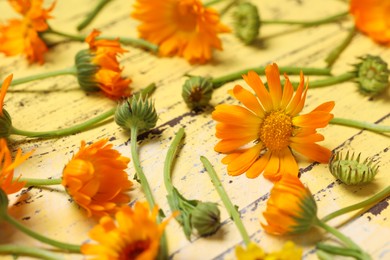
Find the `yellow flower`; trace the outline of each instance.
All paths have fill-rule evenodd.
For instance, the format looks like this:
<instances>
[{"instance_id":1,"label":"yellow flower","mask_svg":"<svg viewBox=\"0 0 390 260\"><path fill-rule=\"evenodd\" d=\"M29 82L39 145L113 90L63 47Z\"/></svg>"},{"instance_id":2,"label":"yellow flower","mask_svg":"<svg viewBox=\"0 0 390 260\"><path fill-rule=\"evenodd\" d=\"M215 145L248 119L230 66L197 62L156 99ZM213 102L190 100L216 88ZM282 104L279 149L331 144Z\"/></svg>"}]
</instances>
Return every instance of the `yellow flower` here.
<instances>
[{"instance_id":1,"label":"yellow flower","mask_svg":"<svg viewBox=\"0 0 390 260\"><path fill-rule=\"evenodd\" d=\"M300 260L302 257L302 248L296 247L294 243L290 241L287 241L281 250L267 254L265 253L263 249L256 244L252 242L248 245L246 249L245 249L240 246L236 247L235 251L237 260Z\"/></svg>"},{"instance_id":2,"label":"yellow flower","mask_svg":"<svg viewBox=\"0 0 390 260\"><path fill-rule=\"evenodd\" d=\"M101 90L108 98L117 99L124 97L129 97L131 94L131 90L129 87L131 80L121 76L122 69L119 64L117 56L127 51L122 49L118 40L113 40L95 39L100 35L100 31L94 30L86 39L86 41L89 45L89 49L80 51L76 56L76 65L78 72L77 76L80 86L86 90Z\"/></svg>"},{"instance_id":3,"label":"yellow flower","mask_svg":"<svg viewBox=\"0 0 390 260\"><path fill-rule=\"evenodd\" d=\"M98 242L98 244L86 243L81 246L81 251L84 255L89 256L93 259L103 259L110 260L125 259L148 260L155 259L158 253L160 243L160 239L167 223L167 220L159 224L155 222L159 210L156 206L151 213L147 203L143 203L137 202L133 209L128 206L123 206L115 215L117 224L111 217L106 216L101 218L99 224L92 229L89 234L90 238Z\"/></svg>"},{"instance_id":4,"label":"yellow flower","mask_svg":"<svg viewBox=\"0 0 390 260\"><path fill-rule=\"evenodd\" d=\"M63 177L62 184L75 202L87 211L88 216L94 215L99 216L115 213L119 207L117 206L130 202L129 195L126 193L132 185L125 170L130 159L122 156L118 151L112 149L112 144L107 144L108 139L103 139L88 146L82 141L80 150L73 157L69 163L65 167L63 171Z\"/></svg>"},{"instance_id":5,"label":"yellow flower","mask_svg":"<svg viewBox=\"0 0 390 260\"><path fill-rule=\"evenodd\" d=\"M315 130L318 128L325 127L334 116L330 113L334 106L334 102L326 102L307 114L299 115L304 106L308 86L304 87L304 78L301 72L300 83L294 97L293 94L294 90L287 76L282 90L279 75L279 70L276 64L266 66L266 74L269 90L267 90L258 75L252 71L242 77L255 92L256 96L237 84L230 93L237 99L243 103L245 107L234 105L218 105L212 115L213 119L217 121L216 130L216 137L222 139L214 148L218 152L229 154L221 161L228 165L227 169L229 174L235 176L246 172L247 177L254 178L263 172L265 177L274 181L279 180L284 173L298 174L298 166L291 149L313 160L324 163L328 162L331 155L331 151L315 143L325 138Z\"/></svg>"},{"instance_id":6,"label":"yellow flower","mask_svg":"<svg viewBox=\"0 0 390 260\"><path fill-rule=\"evenodd\" d=\"M350 0L350 14L354 17L355 21L355 25L357 29L366 34L371 38L376 41L380 43L390 43L390 1L376 0Z\"/></svg>"},{"instance_id":7,"label":"yellow flower","mask_svg":"<svg viewBox=\"0 0 390 260\"><path fill-rule=\"evenodd\" d=\"M191 63L204 63L211 59L211 52L213 47L222 51L222 44L220 40L217 36L218 33L230 32L229 28L220 22L219 15L214 9L204 7L200 0L137 0L134 6L135 10L131 15L142 22L138 29L140 37L158 45L160 55L164 56L177 55L183 57Z\"/></svg>"},{"instance_id":8,"label":"yellow flower","mask_svg":"<svg viewBox=\"0 0 390 260\"><path fill-rule=\"evenodd\" d=\"M24 54L30 63L36 62L43 63L44 61L44 55L48 50L45 42L40 38L39 33L46 31L49 28L46 22L47 19L51 18L50 13L54 7L54 3L47 9L43 9L42 6L43 0L9 0L9 2L15 10L23 16L23 20L13 19L9 20L8 24L4 25L0 25L0 52L2 52L8 56L12 56L20 54Z\"/></svg>"},{"instance_id":9,"label":"yellow flower","mask_svg":"<svg viewBox=\"0 0 390 260\"><path fill-rule=\"evenodd\" d=\"M266 232L278 235L301 233L307 231L317 220L317 208L316 203L310 191L301 182L295 175L285 174L280 181L275 184L270 193L270 197L267 202L266 211L262 214L267 222L267 225L262 224L262 225Z\"/></svg>"},{"instance_id":10,"label":"yellow flower","mask_svg":"<svg viewBox=\"0 0 390 260\"><path fill-rule=\"evenodd\" d=\"M26 183L18 180L20 177L17 178L17 180L13 180L14 174L14 169L26 160L34 152L32 151L23 155L22 155L21 149L18 149L17 153L13 162L12 161L11 153L8 148L6 140L4 138L0 138L0 187L6 194L10 194L15 193L22 189Z\"/></svg>"}]
</instances>

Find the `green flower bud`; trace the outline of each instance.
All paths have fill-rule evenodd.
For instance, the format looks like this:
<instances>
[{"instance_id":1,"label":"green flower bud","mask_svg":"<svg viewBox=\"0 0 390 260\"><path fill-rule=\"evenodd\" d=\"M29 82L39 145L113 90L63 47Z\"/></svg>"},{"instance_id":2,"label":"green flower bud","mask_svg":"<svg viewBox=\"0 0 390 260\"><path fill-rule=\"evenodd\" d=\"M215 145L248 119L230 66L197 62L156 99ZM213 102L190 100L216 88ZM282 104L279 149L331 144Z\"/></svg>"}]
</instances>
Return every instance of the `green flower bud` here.
<instances>
[{"instance_id":1,"label":"green flower bud","mask_svg":"<svg viewBox=\"0 0 390 260\"><path fill-rule=\"evenodd\" d=\"M130 98L129 98L122 103L118 105L114 118L116 123L123 128L129 130L133 127L137 127L140 132L145 131L155 127L158 117L155 109L154 104L151 100L147 98L143 98L141 94Z\"/></svg>"},{"instance_id":2,"label":"green flower bud","mask_svg":"<svg viewBox=\"0 0 390 260\"><path fill-rule=\"evenodd\" d=\"M378 94L388 87L390 85L389 80L389 75L390 71L389 71L387 63L377 56L367 55L367 56L359 58L363 61L360 63L355 65L356 81L358 82L360 90L364 93L371 94Z\"/></svg>"},{"instance_id":3,"label":"green flower bud","mask_svg":"<svg viewBox=\"0 0 390 260\"><path fill-rule=\"evenodd\" d=\"M236 36L247 45L251 44L258 36L261 23L259 14L258 10L256 6L248 2L245 2L238 5L233 15L234 21L234 31Z\"/></svg>"},{"instance_id":4,"label":"green flower bud","mask_svg":"<svg viewBox=\"0 0 390 260\"><path fill-rule=\"evenodd\" d=\"M86 91L95 91L100 90L99 85L99 84L96 80L95 75L99 69L99 66L93 63L92 60L95 56L87 49L79 51L76 55L75 59L75 63L77 70L77 79L80 86L81 87Z\"/></svg>"},{"instance_id":5,"label":"green flower bud","mask_svg":"<svg viewBox=\"0 0 390 260\"><path fill-rule=\"evenodd\" d=\"M0 188L0 220L5 218L8 213L8 206L9 202L7 194Z\"/></svg>"},{"instance_id":6,"label":"green flower bud","mask_svg":"<svg viewBox=\"0 0 390 260\"><path fill-rule=\"evenodd\" d=\"M349 158L349 150L344 159L342 155L339 151L331 157L329 164L329 169L333 176L340 180L344 183L348 185L353 185L367 183L373 180L378 171L379 166L378 165L379 162L375 163L371 160L367 158L361 163L360 160L360 152L356 159L354 159L355 153L352 154L351 158Z\"/></svg>"},{"instance_id":7,"label":"green flower bud","mask_svg":"<svg viewBox=\"0 0 390 260\"><path fill-rule=\"evenodd\" d=\"M12 122L11 117L7 111L3 108L2 112L2 116L0 113L0 138L6 138L10 136L12 127Z\"/></svg>"},{"instance_id":8,"label":"green flower bud","mask_svg":"<svg viewBox=\"0 0 390 260\"><path fill-rule=\"evenodd\" d=\"M220 221L220 212L218 207L216 203L208 202L199 202L196 207L192 210L191 215L191 223L193 228L195 228L200 236L208 236L213 234L219 229L221 224Z\"/></svg>"},{"instance_id":9,"label":"green flower bud","mask_svg":"<svg viewBox=\"0 0 390 260\"><path fill-rule=\"evenodd\" d=\"M193 76L186 80L183 86L182 92L182 96L188 107L192 109L200 108L204 107L208 105L212 95L213 91L213 85L210 79L197 76Z\"/></svg>"}]
</instances>

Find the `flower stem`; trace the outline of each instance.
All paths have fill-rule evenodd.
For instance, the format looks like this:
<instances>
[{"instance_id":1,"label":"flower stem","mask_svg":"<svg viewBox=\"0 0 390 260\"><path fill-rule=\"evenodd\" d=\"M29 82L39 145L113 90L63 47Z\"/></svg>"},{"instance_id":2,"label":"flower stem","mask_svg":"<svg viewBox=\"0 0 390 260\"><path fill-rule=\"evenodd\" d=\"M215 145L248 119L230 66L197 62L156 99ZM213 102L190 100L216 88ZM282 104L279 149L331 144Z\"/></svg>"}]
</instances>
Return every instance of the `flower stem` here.
<instances>
[{"instance_id":1,"label":"flower stem","mask_svg":"<svg viewBox=\"0 0 390 260\"><path fill-rule=\"evenodd\" d=\"M46 244L48 244L58 248L63 249L69 252L81 253L80 252L80 245L70 244L65 243L55 240L51 239L33 231L20 223L9 215L5 213L2 217L2 219L15 227L24 233Z\"/></svg>"},{"instance_id":2,"label":"flower stem","mask_svg":"<svg viewBox=\"0 0 390 260\"><path fill-rule=\"evenodd\" d=\"M0 245L0 255L3 254L10 254L18 256L28 256L46 260L55 260L62 259L64 258L47 250L45 250L38 248L23 246L11 244L2 244L4 245Z\"/></svg>"},{"instance_id":3,"label":"flower stem","mask_svg":"<svg viewBox=\"0 0 390 260\"><path fill-rule=\"evenodd\" d=\"M321 219L321 221L326 222L332 219L341 215L358 209L371 207L371 206L377 202L382 200L390 195L390 185L383 190L368 199L350 206L340 209L332 213L327 215Z\"/></svg>"},{"instance_id":4,"label":"flower stem","mask_svg":"<svg viewBox=\"0 0 390 260\"><path fill-rule=\"evenodd\" d=\"M113 108L95 117L80 124L75 125L71 127L57 130L52 130L48 131L36 132L17 129L13 125L10 129L10 134L26 136L26 137L45 138L51 138L69 135L77 133L90 128L92 126L108 118L113 115L114 115L116 108Z\"/></svg>"},{"instance_id":5,"label":"flower stem","mask_svg":"<svg viewBox=\"0 0 390 260\"><path fill-rule=\"evenodd\" d=\"M32 81L43 79L47 78L52 77L63 75L77 75L77 68L73 66L74 67L71 67L60 70L48 72L43 73L35 75L25 77L17 79L13 79L10 85L13 86L21 84Z\"/></svg>"},{"instance_id":6,"label":"flower stem","mask_svg":"<svg viewBox=\"0 0 390 260\"><path fill-rule=\"evenodd\" d=\"M137 47L144 48L151 51L155 53L157 52L159 47L156 45L143 39L126 37L114 37L104 36L100 36L95 39L98 40L117 40L121 43L127 45L131 45ZM81 41L81 42L85 41L86 36L80 35L76 35L70 34L52 29L53 28L51 28L43 33L52 34L64 37L74 41Z\"/></svg>"},{"instance_id":7,"label":"flower stem","mask_svg":"<svg viewBox=\"0 0 390 260\"><path fill-rule=\"evenodd\" d=\"M317 243L316 247L317 247L318 250L321 250L327 253L331 253L333 255L337 255L348 256L352 257L356 259L366 259L368 258L363 258L364 254L362 256L362 252L359 251L359 250L348 248L339 247L331 245L328 245L324 243ZM327 259L332 259L335 257L331 257Z\"/></svg>"},{"instance_id":8,"label":"flower stem","mask_svg":"<svg viewBox=\"0 0 390 260\"><path fill-rule=\"evenodd\" d=\"M242 237L245 244L247 246L250 242L250 238L241 220L240 215L236 208L232 203L220 181L213 167L207 158L201 155L200 159L207 171L212 181L228 212L232 218L236 225Z\"/></svg>"},{"instance_id":9,"label":"flower stem","mask_svg":"<svg viewBox=\"0 0 390 260\"><path fill-rule=\"evenodd\" d=\"M22 182L26 182L25 186L27 187L32 186L46 186L55 185L59 185L62 183L62 179L61 178L55 179L41 179L25 178L21 178L17 181Z\"/></svg>"},{"instance_id":10,"label":"flower stem","mask_svg":"<svg viewBox=\"0 0 390 260\"><path fill-rule=\"evenodd\" d=\"M209 7L215 4L225 1L226 0L211 0L203 4L204 7Z\"/></svg>"},{"instance_id":11,"label":"flower stem","mask_svg":"<svg viewBox=\"0 0 390 260\"><path fill-rule=\"evenodd\" d=\"M340 45L339 45L329 53L327 57L325 59L326 64L327 62L327 67L331 67L338 58L340 55L350 43L355 35L356 31L356 29L357 28L353 27L348 31L347 37L342 41Z\"/></svg>"},{"instance_id":12,"label":"flower stem","mask_svg":"<svg viewBox=\"0 0 390 260\"><path fill-rule=\"evenodd\" d=\"M173 162L173 160L179 144L184 136L184 128L180 128L170 146L167 153L164 166L164 183L168 194L171 195L174 188L172 184L171 175L171 170Z\"/></svg>"},{"instance_id":13,"label":"flower stem","mask_svg":"<svg viewBox=\"0 0 390 260\"><path fill-rule=\"evenodd\" d=\"M329 121L329 124L341 125L346 126L373 131L373 132L384 133L390 132L390 126L382 125L375 124L362 121L358 121L349 119L341 118L334 118Z\"/></svg>"},{"instance_id":14,"label":"flower stem","mask_svg":"<svg viewBox=\"0 0 390 260\"><path fill-rule=\"evenodd\" d=\"M328 17L316 20L310 21L306 21L286 20L269 20L263 19L261 20L261 24L276 25L281 25L279 24L286 25L300 25L304 27L307 27L320 25L335 22L348 15L349 13L350 12L346 11Z\"/></svg>"},{"instance_id":15,"label":"flower stem","mask_svg":"<svg viewBox=\"0 0 390 260\"><path fill-rule=\"evenodd\" d=\"M92 21L97 15L110 1L111 0L100 0L95 7L91 12L87 14L86 18L77 26L77 30L79 31L83 29L91 23Z\"/></svg>"},{"instance_id":16,"label":"flower stem","mask_svg":"<svg viewBox=\"0 0 390 260\"><path fill-rule=\"evenodd\" d=\"M213 87L217 88L221 86L226 83L236 80L241 79L243 74L247 74L250 71L254 71L258 74L260 75L264 75L266 67L264 66L258 66L260 67L255 67L242 70L223 76L212 79ZM301 71L306 75L331 75L331 72L329 68L314 68L306 67L308 68L300 67L279 67L280 74L281 73L286 73L292 75L299 75Z\"/></svg>"}]
</instances>

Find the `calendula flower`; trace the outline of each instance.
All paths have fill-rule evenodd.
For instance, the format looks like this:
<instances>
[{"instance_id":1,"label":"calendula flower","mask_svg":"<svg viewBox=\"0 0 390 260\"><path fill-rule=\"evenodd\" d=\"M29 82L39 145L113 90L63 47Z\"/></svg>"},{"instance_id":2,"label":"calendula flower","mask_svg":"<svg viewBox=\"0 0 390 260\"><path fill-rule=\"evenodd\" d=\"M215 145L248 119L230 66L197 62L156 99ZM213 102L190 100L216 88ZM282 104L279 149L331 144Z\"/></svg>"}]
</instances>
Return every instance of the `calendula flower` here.
<instances>
[{"instance_id":1,"label":"calendula flower","mask_svg":"<svg viewBox=\"0 0 390 260\"><path fill-rule=\"evenodd\" d=\"M131 96L131 91L129 87L131 80L121 76L122 69L119 64L117 56L127 51L122 49L118 40L98 40L95 38L100 35L100 31L94 30L86 39L86 41L89 45L89 49L78 52L76 56L75 62L77 70L77 76L79 85L87 91L100 90L107 96L113 99L117 99L119 98Z\"/></svg>"},{"instance_id":2,"label":"calendula flower","mask_svg":"<svg viewBox=\"0 0 390 260\"><path fill-rule=\"evenodd\" d=\"M390 2L381 0L350 0L350 14L354 17L355 25L360 31L366 34L376 42L385 44L390 42L390 20L389 16L390 10Z\"/></svg>"},{"instance_id":3,"label":"calendula flower","mask_svg":"<svg viewBox=\"0 0 390 260\"><path fill-rule=\"evenodd\" d=\"M31 155L33 151L30 152L23 155L21 149L18 149L17 153L15 157L14 161L12 161L11 153L10 152L5 139L0 137L0 187L6 194L10 194L15 193L22 189L25 183L19 181L20 176L15 180L13 180L14 174L14 169L21 164Z\"/></svg>"},{"instance_id":4,"label":"calendula flower","mask_svg":"<svg viewBox=\"0 0 390 260\"><path fill-rule=\"evenodd\" d=\"M47 19L51 18L50 13L54 7L54 3L47 9L43 9L42 6L43 0L9 0L9 2L15 10L23 16L23 19L10 19L7 24L0 25L0 52L2 52L8 56L12 56L20 54L24 54L30 63L37 62L41 64L44 62L44 55L48 50L45 42L40 37L39 33L46 31L49 27L46 21Z\"/></svg>"},{"instance_id":5,"label":"calendula flower","mask_svg":"<svg viewBox=\"0 0 390 260\"><path fill-rule=\"evenodd\" d=\"M6 95L8 88L12 80L13 76L11 73L5 80L4 79L0 92L0 138L7 137L10 135L11 130L12 126L12 122L11 117L7 111L3 108L4 104L5 95Z\"/></svg>"},{"instance_id":6,"label":"calendula flower","mask_svg":"<svg viewBox=\"0 0 390 260\"><path fill-rule=\"evenodd\" d=\"M137 202L133 209L128 206L123 206L115 215L116 221L110 217L106 216L101 218L99 222L89 233L90 238L98 242L98 244L86 243L81 246L81 251L84 255L89 256L93 259L129 259L144 260L155 259L158 253L161 237L167 221L158 224L156 220L159 208L155 207L151 213L147 203L143 203Z\"/></svg>"},{"instance_id":7,"label":"calendula flower","mask_svg":"<svg viewBox=\"0 0 390 260\"><path fill-rule=\"evenodd\" d=\"M218 152L229 154L221 161L228 165L227 169L229 174L235 176L246 172L247 177L254 178L264 171L264 176L276 182L285 173L298 174L298 165L292 153L292 149L313 160L324 163L328 162L331 155L331 151L315 143L324 139L323 135L316 132L317 128L325 127L334 116L330 113L334 106L334 102L326 102L307 114L299 115L304 106L308 85L304 86L304 77L302 72L300 76L300 83L295 94L289 79L285 74L286 81L282 90L278 67L275 63L267 66L265 71L269 90L267 90L258 75L252 71L242 77L255 92L256 96L249 91L237 84L230 93L245 105L245 108L238 105L218 105L212 115L213 119L217 121L216 130L216 137L222 139L214 148Z\"/></svg>"},{"instance_id":8,"label":"calendula flower","mask_svg":"<svg viewBox=\"0 0 390 260\"><path fill-rule=\"evenodd\" d=\"M230 32L229 28L220 22L219 15L214 9L204 7L200 0L168 0L164 1L156 0L137 0L134 7L133 17L141 21L141 25L138 28L140 37L159 45L159 54L163 56L177 55L183 57L191 63L204 63L211 59L213 48L222 50L222 45L221 40L217 37L219 33Z\"/></svg>"},{"instance_id":9,"label":"calendula flower","mask_svg":"<svg viewBox=\"0 0 390 260\"><path fill-rule=\"evenodd\" d=\"M256 244L252 242L245 249L238 245L235 250L237 260L300 260L302 257L302 249L296 246L292 241L287 241L281 250L270 253L265 253L263 249Z\"/></svg>"},{"instance_id":10,"label":"calendula flower","mask_svg":"<svg viewBox=\"0 0 390 260\"><path fill-rule=\"evenodd\" d=\"M305 232L315 224L317 220L317 205L309 189L304 186L297 176L290 174L286 174L275 184L270 193L270 197L267 202L266 210L263 214L267 222L267 225L262 224L262 225L266 232L279 235L299 233Z\"/></svg>"},{"instance_id":11,"label":"calendula flower","mask_svg":"<svg viewBox=\"0 0 390 260\"><path fill-rule=\"evenodd\" d=\"M108 139L103 139L88 146L82 141L80 150L77 152L63 170L63 175L62 184L75 202L87 211L88 216L94 215L100 216L114 213L119 207L122 204L128 203L130 199L126 193L132 185L125 170L130 159L121 155L120 153L112 148L112 144L107 144Z\"/></svg>"}]
</instances>

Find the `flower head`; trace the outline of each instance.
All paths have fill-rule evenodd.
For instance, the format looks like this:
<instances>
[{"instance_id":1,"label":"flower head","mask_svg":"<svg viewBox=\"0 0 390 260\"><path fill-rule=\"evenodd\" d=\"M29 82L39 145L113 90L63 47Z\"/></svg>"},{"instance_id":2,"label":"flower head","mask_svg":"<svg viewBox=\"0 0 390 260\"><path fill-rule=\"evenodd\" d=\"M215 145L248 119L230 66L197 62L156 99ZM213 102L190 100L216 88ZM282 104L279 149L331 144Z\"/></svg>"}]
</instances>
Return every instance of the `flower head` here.
<instances>
[{"instance_id":1,"label":"flower head","mask_svg":"<svg viewBox=\"0 0 390 260\"><path fill-rule=\"evenodd\" d=\"M191 109L201 108L209 104L209 102L211 99L213 91L213 84L209 78L205 78L198 76L193 76L186 80L183 86L182 91L182 96L184 100L188 107L193 108Z\"/></svg>"},{"instance_id":2,"label":"flower head","mask_svg":"<svg viewBox=\"0 0 390 260\"><path fill-rule=\"evenodd\" d=\"M134 6L134 11L131 15L142 22L138 29L140 37L159 45L159 53L163 56L176 55L181 56L192 63L204 63L211 59L211 53L213 47L222 51L222 44L217 35L220 33L229 32L229 28L220 23L219 15L213 8L205 8L200 0L168 0L164 1L156 0L137 0Z\"/></svg>"},{"instance_id":3,"label":"flower head","mask_svg":"<svg viewBox=\"0 0 390 260\"><path fill-rule=\"evenodd\" d=\"M246 44L251 44L258 36L261 23L259 13L257 7L251 3L247 2L243 2L238 5L233 15L234 20L235 24L234 29L235 35Z\"/></svg>"},{"instance_id":4,"label":"flower head","mask_svg":"<svg viewBox=\"0 0 390 260\"><path fill-rule=\"evenodd\" d=\"M167 222L167 220L160 224L156 223L156 218L159 210L156 206L151 213L148 206L148 204L137 202L133 209L128 206L124 206L115 214L116 222L110 217L106 216L101 218L99 222L89 233L90 238L98 242L99 244L86 243L82 245L81 252L85 255L93 257L93 259L130 259L145 260L154 259L157 255L160 243L160 239Z\"/></svg>"},{"instance_id":5,"label":"flower head","mask_svg":"<svg viewBox=\"0 0 390 260\"><path fill-rule=\"evenodd\" d=\"M193 228L195 228L200 236L208 236L213 234L217 232L221 225L220 218L220 211L216 203L208 202L199 202L196 206L191 212L191 223Z\"/></svg>"},{"instance_id":6,"label":"flower head","mask_svg":"<svg viewBox=\"0 0 390 260\"><path fill-rule=\"evenodd\" d=\"M235 252L238 260L277 260L300 260L302 257L302 248L296 247L292 241L287 241L283 246L281 250L266 254L263 249L256 244L252 242L248 245L246 249L245 249L240 246L236 247Z\"/></svg>"},{"instance_id":7,"label":"flower head","mask_svg":"<svg viewBox=\"0 0 390 260\"><path fill-rule=\"evenodd\" d=\"M317 205L310 191L301 182L295 175L285 174L280 181L275 184L270 193L270 197L267 202L266 210L263 214L267 222L267 225L262 224L262 225L266 232L277 235L301 233L307 231L314 223L317 219Z\"/></svg>"},{"instance_id":8,"label":"flower head","mask_svg":"<svg viewBox=\"0 0 390 260\"><path fill-rule=\"evenodd\" d=\"M22 163L31 155L33 151L30 152L23 155L19 148L15 157L14 161L12 161L11 153L8 148L6 140L4 138L0 138L0 187L6 194L10 194L15 193L22 189L26 183L18 181L19 177L14 181L14 169Z\"/></svg>"},{"instance_id":9,"label":"flower head","mask_svg":"<svg viewBox=\"0 0 390 260\"><path fill-rule=\"evenodd\" d=\"M331 151L315 143L325 138L315 130L318 128L325 127L334 116L330 113L334 106L334 102L326 102L307 114L299 115L304 106L308 86L304 87L304 78L301 72L300 83L294 96L294 89L288 78L285 74L285 83L282 90L277 64L266 66L266 74L269 90L267 90L258 75L252 71L242 77L255 92L256 96L237 84L230 93L236 98L243 103L245 107L234 105L218 105L212 115L213 119L217 121L216 130L216 137L222 139L214 148L218 152L229 154L221 161L228 166L228 174L235 176L246 172L247 177L254 178L264 171L264 177L277 181L285 173L298 174L298 165L292 153L292 149L315 161L327 163L331 155Z\"/></svg>"},{"instance_id":10,"label":"flower head","mask_svg":"<svg viewBox=\"0 0 390 260\"><path fill-rule=\"evenodd\" d=\"M100 31L95 30L86 38L86 42L89 44L89 49L79 51L76 56L75 61L78 73L77 77L80 86L87 91L101 90L107 97L114 99L118 99L123 97L127 97L131 95L131 91L129 87L131 80L127 78L123 78L121 75L122 70L117 59L118 54L122 54L126 51L121 48L120 44L118 40L97 40L96 37L100 35Z\"/></svg>"},{"instance_id":11,"label":"flower head","mask_svg":"<svg viewBox=\"0 0 390 260\"><path fill-rule=\"evenodd\" d=\"M389 15L390 11L390 1L376 0L350 0L350 13L354 18L357 29L366 34L375 41L383 44L390 43L390 19Z\"/></svg>"},{"instance_id":12,"label":"flower head","mask_svg":"<svg viewBox=\"0 0 390 260\"><path fill-rule=\"evenodd\" d=\"M15 19L9 20L8 24L0 25L0 52L2 52L8 56L12 56L20 54L24 54L30 63L36 62L43 63L44 61L44 55L48 50L45 42L40 37L39 33L46 31L49 27L46 21L47 19L51 18L50 13L54 7L54 3L47 9L42 9L43 0L9 0L9 2L15 10L23 16L22 20Z\"/></svg>"},{"instance_id":13,"label":"flower head","mask_svg":"<svg viewBox=\"0 0 390 260\"><path fill-rule=\"evenodd\" d=\"M11 73L5 80L4 79L0 92L0 138L7 137L11 134L10 133L12 126L12 121L10 116L8 112L3 108L4 104L5 95L6 95L8 88L12 80L13 76Z\"/></svg>"},{"instance_id":14,"label":"flower head","mask_svg":"<svg viewBox=\"0 0 390 260\"><path fill-rule=\"evenodd\" d=\"M120 153L112 148L112 144L107 144L107 139L103 139L88 146L82 141L80 150L77 152L63 170L63 175L62 184L75 202L87 211L88 216L94 215L100 216L114 213L118 208L118 206L129 202L129 196L125 193L132 187L132 182L128 180L128 176L125 170L130 159L121 155Z\"/></svg>"}]
</instances>

